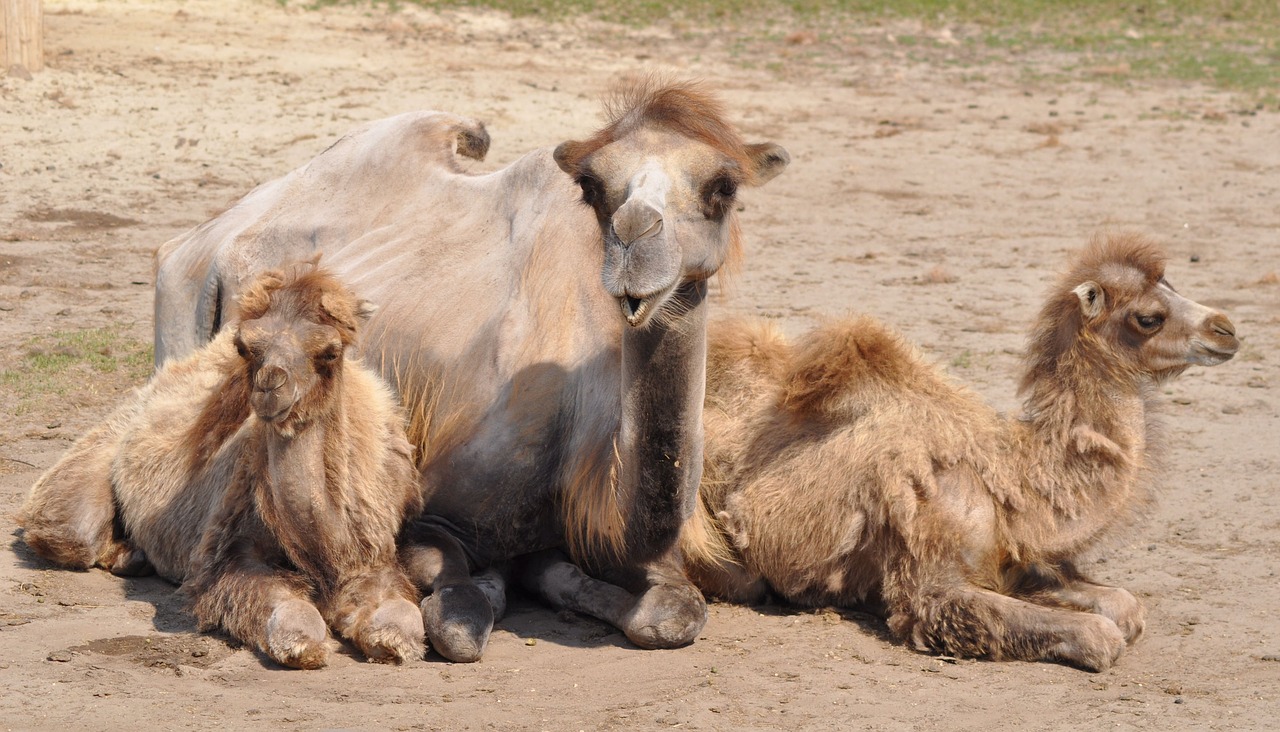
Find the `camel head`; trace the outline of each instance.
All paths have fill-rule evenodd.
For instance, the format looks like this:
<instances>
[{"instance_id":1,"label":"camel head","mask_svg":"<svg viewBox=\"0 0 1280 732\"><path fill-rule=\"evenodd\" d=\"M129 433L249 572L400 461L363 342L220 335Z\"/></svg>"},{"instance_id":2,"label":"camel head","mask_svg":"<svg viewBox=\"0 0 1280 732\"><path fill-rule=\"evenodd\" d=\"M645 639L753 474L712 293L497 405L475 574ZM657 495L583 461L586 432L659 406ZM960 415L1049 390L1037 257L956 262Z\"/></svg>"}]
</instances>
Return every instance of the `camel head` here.
<instances>
[{"instance_id":1,"label":"camel head","mask_svg":"<svg viewBox=\"0 0 1280 732\"><path fill-rule=\"evenodd\" d=\"M235 332L234 345L245 365L250 391L249 403L254 415L288 438L319 414L341 373L346 350L355 340L359 326L375 311L373 305L356 297L328 273L309 261L283 270L264 271L247 287L239 302L241 317Z\"/></svg>"},{"instance_id":2,"label":"camel head","mask_svg":"<svg viewBox=\"0 0 1280 732\"><path fill-rule=\"evenodd\" d=\"M1064 279L1041 315L1041 325L1032 346L1032 355L1062 357L1074 343L1090 344L1086 351L1104 355L1110 373L1143 376L1158 381L1176 376L1191 365L1215 366L1232 358L1240 346L1232 323L1224 314L1178 294L1165 277L1165 257L1154 243L1140 235L1124 234L1095 239Z\"/></svg>"},{"instance_id":3,"label":"camel head","mask_svg":"<svg viewBox=\"0 0 1280 732\"><path fill-rule=\"evenodd\" d=\"M604 240L603 284L610 295L618 299L624 317L631 326L644 326L669 303L684 284L708 279L740 248L735 211L738 188L763 184L781 172L791 160L784 149L773 143L746 144L724 119L720 104L694 84L665 82L651 78L622 85L607 106L609 124L586 141L567 141L556 148L554 157L559 167L571 176L582 191L582 201L595 211Z\"/></svg>"}]
</instances>

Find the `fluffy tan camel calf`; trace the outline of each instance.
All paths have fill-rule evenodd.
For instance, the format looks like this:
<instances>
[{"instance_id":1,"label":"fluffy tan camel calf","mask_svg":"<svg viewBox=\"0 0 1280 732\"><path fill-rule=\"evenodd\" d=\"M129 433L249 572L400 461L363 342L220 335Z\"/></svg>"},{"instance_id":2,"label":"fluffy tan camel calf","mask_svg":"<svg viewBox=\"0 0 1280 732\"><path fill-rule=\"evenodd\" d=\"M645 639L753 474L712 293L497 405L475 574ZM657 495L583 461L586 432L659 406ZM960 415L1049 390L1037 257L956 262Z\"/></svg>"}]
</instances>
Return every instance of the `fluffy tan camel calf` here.
<instances>
[{"instance_id":1,"label":"fluffy tan camel calf","mask_svg":"<svg viewBox=\"0 0 1280 732\"><path fill-rule=\"evenodd\" d=\"M101 567L118 574L157 573L182 585L203 628L221 628L288 667L317 668L325 665L327 626L354 643L370 660L399 662L424 655L424 629L415 589L397 563L395 542L405 519L421 509L421 496L400 409L382 380L347 354L371 309L325 272L306 264L257 276L239 298L240 320L190 357L166 363L142 390L78 443L35 484L22 513L23 539L42 557L69 568Z\"/></svg>"},{"instance_id":2,"label":"fluffy tan camel calf","mask_svg":"<svg viewBox=\"0 0 1280 732\"><path fill-rule=\"evenodd\" d=\"M821 326L792 345L766 322L738 322L711 328L706 415L707 463L700 493L726 544L722 561L693 563L694 581L710 594L749 603L771 592L803 605L868 605L881 610L895 634L923 650L991 659L1058 660L1096 671L1109 668L1144 629L1144 609L1128 591L1091 582L1077 567L1078 557L1127 529L1151 506L1159 435L1151 409L1159 384L1195 364L1211 366L1230 360L1238 348L1234 327L1224 315L1181 296L1165 280L1163 255L1144 237L1123 234L1097 240L1077 257L1051 292L1032 331L1020 391L1025 399L1022 417L1005 418L931 367L897 335L870 318L848 318Z\"/></svg>"}]
</instances>

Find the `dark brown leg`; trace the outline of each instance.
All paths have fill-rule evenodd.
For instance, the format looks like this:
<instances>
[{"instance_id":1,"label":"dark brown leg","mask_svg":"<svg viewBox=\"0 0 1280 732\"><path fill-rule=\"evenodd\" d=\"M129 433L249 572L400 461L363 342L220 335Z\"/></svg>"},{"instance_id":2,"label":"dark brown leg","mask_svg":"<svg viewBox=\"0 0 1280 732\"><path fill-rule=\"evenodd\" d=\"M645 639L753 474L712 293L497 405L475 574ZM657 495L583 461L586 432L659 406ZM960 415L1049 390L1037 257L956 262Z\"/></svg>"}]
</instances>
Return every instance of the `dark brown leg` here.
<instances>
[{"instance_id":1,"label":"dark brown leg","mask_svg":"<svg viewBox=\"0 0 1280 732\"><path fill-rule=\"evenodd\" d=\"M706 602L699 590L685 577L676 559L665 557L645 567L618 574L633 577L629 584L639 586L636 593L586 574L557 550L529 556L520 576L526 585L554 607L571 609L603 620L619 628L637 646L650 649L679 647L691 643L704 626L707 618Z\"/></svg>"},{"instance_id":2,"label":"dark brown leg","mask_svg":"<svg viewBox=\"0 0 1280 732\"><path fill-rule=\"evenodd\" d=\"M414 522L407 530L400 554L401 562L411 579L426 595L420 606L427 637L432 647L444 657L457 662L475 662L483 656L495 620L495 604L486 592L494 589L493 583L486 579L483 590L472 578L468 559L460 543L443 529L423 522Z\"/></svg>"},{"instance_id":3,"label":"dark brown leg","mask_svg":"<svg viewBox=\"0 0 1280 732\"><path fill-rule=\"evenodd\" d=\"M354 643L370 661L399 663L422 658L424 654L424 635L423 620L413 586L397 565L370 570L345 579L331 598L320 604L329 624L338 634Z\"/></svg>"},{"instance_id":4,"label":"dark brown leg","mask_svg":"<svg viewBox=\"0 0 1280 732\"><path fill-rule=\"evenodd\" d=\"M282 665L305 669L321 668L327 663L327 626L319 610L311 601L312 588L306 579L294 572L284 572L257 558L245 540L241 540L222 553L217 564L208 564L207 574L196 578L188 589L193 601L195 615L203 628L220 627L235 637L254 646Z\"/></svg>"},{"instance_id":5,"label":"dark brown leg","mask_svg":"<svg viewBox=\"0 0 1280 732\"><path fill-rule=\"evenodd\" d=\"M966 657L986 657L996 660L1063 661L1094 672L1110 668L1125 650L1124 634L1110 619L1100 615L1038 605L968 584L958 583L954 586L934 587L911 599L912 611L891 614L890 625L898 634L909 637L919 649Z\"/></svg>"}]
</instances>

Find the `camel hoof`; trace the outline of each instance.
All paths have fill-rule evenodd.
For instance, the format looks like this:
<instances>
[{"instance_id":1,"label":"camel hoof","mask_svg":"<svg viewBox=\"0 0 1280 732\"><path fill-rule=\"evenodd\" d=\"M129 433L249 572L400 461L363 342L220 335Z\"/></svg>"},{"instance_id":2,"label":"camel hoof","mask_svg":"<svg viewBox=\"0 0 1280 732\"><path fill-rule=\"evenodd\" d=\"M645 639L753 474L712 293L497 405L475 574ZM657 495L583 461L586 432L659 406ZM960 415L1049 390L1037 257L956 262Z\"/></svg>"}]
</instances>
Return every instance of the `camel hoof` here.
<instances>
[{"instance_id":1,"label":"camel hoof","mask_svg":"<svg viewBox=\"0 0 1280 732\"><path fill-rule=\"evenodd\" d=\"M428 640L437 653L452 661L469 663L480 660L487 645L494 620L493 608L487 595L473 584L467 583L440 588L421 602L421 612Z\"/></svg>"},{"instance_id":2,"label":"camel hoof","mask_svg":"<svg viewBox=\"0 0 1280 732\"><path fill-rule=\"evenodd\" d=\"M324 667L327 662L327 650L325 643L327 636L327 627L321 615L316 607L302 600L289 600L277 606L267 621L265 651L273 660L288 667L304 669L316 669Z\"/></svg>"},{"instance_id":3,"label":"camel hoof","mask_svg":"<svg viewBox=\"0 0 1280 732\"><path fill-rule=\"evenodd\" d=\"M647 649L667 649L685 646L692 642L705 625L707 618L707 606L704 597L691 585L657 585L645 592L628 614L623 629L629 640L637 646Z\"/></svg>"},{"instance_id":4,"label":"camel hoof","mask_svg":"<svg viewBox=\"0 0 1280 732\"><path fill-rule=\"evenodd\" d=\"M109 558L100 564L112 574L117 576L128 577L146 576L154 574L155 570L147 558L144 551L123 543L119 543Z\"/></svg>"},{"instance_id":5,"label":"camel hoof","mask_svg":"<svg viewBox=\"0 0 1280 732\"><path fill-rule=\"evenodd\" d=\"M1126 642L1131 645L1143 635L1145 627L1145 609L1139 600L1126 590L1119 588L1109 588L1111 590L1095 602L1095 612L1113 621L1124 635Z\"/></svg>"},{"instance_id":6,"label":"camel hoof","mask_svg":"<svg viewBox=\"0 0 1280 732\"><path fill-rule=\"evenodd\" d=\"M383 603L371 616L366 627L360 634L359 647L370 662L400 664L409 660L422 659L425 653L423 617L417 605L403 598L396 598Z\"/></svg>"},{"instance_id":7,"label":"camel hoof","mask_svg":"<svg viewBox=\"0 0 1280 732\"><path fill-rule=\"evenodd\" d=\"M1089 627L1084 628L1072 638L1064 639L1051 653L1052 657L1057 658L1092 672L1100 672L1111 668L1123 654L1126 648L1125 635L1117 625L1107 617L1081 613Z\"/></svg>"},{"instance_id":8,"label":"camel hoof","mask_svg":"<svg viewBox=\"0 0 1280 732\"><path fill-rule=\"evenodd\" d=\"M489 601L493 612L493 622L498 622L506 613L506 584L500 573L490 570L473 576L472 580L479 589L485 594Z\"/></svg>"}]
</instances>

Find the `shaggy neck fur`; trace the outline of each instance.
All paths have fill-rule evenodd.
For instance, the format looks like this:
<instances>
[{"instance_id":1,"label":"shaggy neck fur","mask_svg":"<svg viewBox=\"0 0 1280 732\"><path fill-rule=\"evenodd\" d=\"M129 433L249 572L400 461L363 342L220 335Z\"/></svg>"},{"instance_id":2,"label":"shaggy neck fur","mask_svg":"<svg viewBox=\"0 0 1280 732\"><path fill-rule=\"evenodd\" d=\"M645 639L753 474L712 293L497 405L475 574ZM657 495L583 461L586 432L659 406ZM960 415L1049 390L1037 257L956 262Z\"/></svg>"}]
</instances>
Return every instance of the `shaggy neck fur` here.
<instances>
[{"instance_id":1,"label":"shaggy neck fur","mask_svg":"<svg viewBox=\"0 0 1280 732\"><path fill-rule=\"evenodd\" d=\"M338 379L330 386L329 397L335 407L329 412L283 430L259 421L255 425L261 437L253 442L261 447L258 463L261 467L254 477L254 498L258 509L276 529L275 533L291 562L307 574L324 582L330 581L340 568L350 564L348 554L353 548L342 539L352 539L349 511L357 499L353 495L349 445L342 438L349 433L342 404L344 392Z\"/></svg>"},{"instance_id":2,"label":"shaggy neck fur","mask_svg":"<svg viewBox=\"0 0 1280 732\"><path fill-rule=\"evenodd\" d=\"M1087 331L1078 331L1068 347L1051 359L1033 352L1022 389L1027 395L1024 418L1015 428L1015 448L1021 460L1019 475L1027 501L1022 512L1010 512L1010 531L1015 544L1038 546L1043 554L1070 553L1108 533L1112 528L1128 524L1149 506L1151 499L1149 482L1151 430L1147 400L1152 387L1141 374L1116 369L1117 359Z\"/></svg>"},{"instance_id":3,"label":"shaggy neck fur","mask_svg":"<svg viewBox=\"0 0 1280 732\"><path fill-rule=\"evenodd\" d=\"M620 464L619 491L626 505L625 550L631 559L644 562L668 551L676 542L681 524L692 514L702 469L703 449L702 417L706 371L706 281L700 280L682 285L679 295L682 313L670 319L658 318L646 328L624 330L622 354L622 420L617 441L617 451Z\"/></svg>"}]
</instances>

